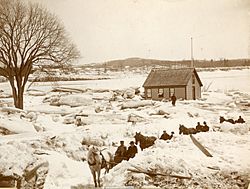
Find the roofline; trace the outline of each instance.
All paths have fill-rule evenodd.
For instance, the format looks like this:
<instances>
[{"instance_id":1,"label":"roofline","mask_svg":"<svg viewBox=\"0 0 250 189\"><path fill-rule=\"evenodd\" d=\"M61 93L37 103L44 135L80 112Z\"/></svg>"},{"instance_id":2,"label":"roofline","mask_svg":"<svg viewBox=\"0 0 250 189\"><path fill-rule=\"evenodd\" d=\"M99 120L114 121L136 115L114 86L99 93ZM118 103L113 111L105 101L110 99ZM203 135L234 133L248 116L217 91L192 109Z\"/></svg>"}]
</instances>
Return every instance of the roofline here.
<instances>
[{"instance_id":1,"label":"roofline","mask_svg":"<svg viewBox=\"0 0 250 189\"><path fill-rule=\"evenodd\" d=\"M197 72L195 68L194 67L194 72L198 81L200 84L200 86L204 86L203 85Z\"/></svg>"},{"instance_id":2,"label":"roofline","mask_svg":"<svg viewBox=\"0 0 250 189\"><path fill-rule=\"evenodd\" d=\"M153 68L150 70L173 70L186 69L196 69L193 67L181 67L179 68Z\"/></svg>"},{"instance_id":3,"label":"roofline","mask_svg":"<svg viewBox=\"0 0 250 189\"><path fill-rule=\"evenodd\" d=\"M168 68L164 69L160 68L155 68L151 69L151 70L142 86L145 88L151 87L153 86L145 86L145 84L150 77L150 76L152 73L153 72L156 70L163 70L161 71L168 70L173 70L188 69L192 69L195 74L198 81L200 85L200 86L204 86L203 85L195 68L193 67L186 67L182 68L178 68L172 69L173 68L167 69ZM187 86L187 84L185 85L166 85L169 86ZM162 86L156 86L159 87L164 87L164 85ZM191 75L190 76L191 78Z\"/></svg>"},{"instance_id":4,"label":"roofline","mask_svg":"<svg viewBox=\"0 0 250 189\"><path fill-rule=\"evenodd\" d=\"M158 85L156 86L142 86L145 88L157 88L161 87L165 88L174 87L185 87L188 85L161 85L163 86Z\"/></svg>"},{"instance_id":5,"label":"roofline","mask_svg":"<svg viewBox=\"0 0 250 189\"><path fill-rule=\"evenodd\" d=\"M152 74L153 70L152 68L151 70L147 77L142 86L143 86L144 88L145 84L150 77L148 77Z\"/></svg>"}]
</instances>

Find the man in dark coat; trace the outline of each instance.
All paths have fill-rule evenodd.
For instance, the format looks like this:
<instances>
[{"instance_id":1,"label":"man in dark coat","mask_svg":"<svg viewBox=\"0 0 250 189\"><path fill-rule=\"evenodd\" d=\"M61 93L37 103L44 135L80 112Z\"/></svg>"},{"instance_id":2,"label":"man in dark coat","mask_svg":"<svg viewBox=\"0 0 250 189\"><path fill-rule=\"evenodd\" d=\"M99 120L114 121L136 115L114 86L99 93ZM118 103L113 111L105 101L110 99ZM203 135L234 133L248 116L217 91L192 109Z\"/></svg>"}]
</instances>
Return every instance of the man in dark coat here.
<instances>
[{"instance_id":1,"label":"man in dark coat","mask_svg":"<svg viewBox=\"0 0 250 189\"><path fill-rule=\"evenodd\" d=\"M120 141L120 145L117 149L115 153L114 161L117 163L119 163L123 160L126 159L127 148L126 147L124 144L124 141Z\"/></svg>"},{"instance_id":2,"label":"man in dark coat","mask_svg":"<svg viewBox=\"0 0 250 189\"><path fill-rule=\"evenodd\" d=\"M238 120L234 121L237 123L245 123L244 119L240 116L239 116Z\"/></svg>"},{"instance_id":3,"label":"man in dark coat","mask_svg":"<svg viewBox=\"0 0 250 189\"><path fill-rule=\"evenodd\" d=\"M203 126L199 123L201 122L197 122L197 124L196 128L197 132L202 132L202 128Z\"/></svg>"},{"instance_id":4,"label":"man in dark coat","mask_svg":"<svg viewBox=\"0 0 250 189\"><path fill-rule=\"evenodd\" d=\"M164 140L168 140L170 137L166 132L165 130L164 130L162 135L161 135L160 139Z\"/></svg>"},{"instance_id":5,"label":"man in dark coat","mask_svg":"<svg viewBox=\"0 0 250 189\"><path fill-rule=\"evenodd\" d=\"M135 147L133 140L132 142L131 140L130 145L128 148L126 156L127 160L131 159L129 158L134 158L136 153L138 152L136 145Z\"/></svg>"},{"instance_id":6,"label":"man in dark coat","mask_svg":"<svg viewBox=\"0 0 250 189\"><path fill-rule=\"evenodd\" d=\"M176 101L176 97L174 93L171 97L172 105L175 106Z\"/></svg>"},{"instance_id":7,"label":"man in dark coat","mask_svg":"<svg viewBox=\"0 0 250 189\"><path fill-rule=\"evenodd\" d=\"M171 135L167 134L165 130L164 130L162 135L161 135L160 139L165 140L170 140L173 136L174 132L171 132Z\"/></svg>"}]
</instances>

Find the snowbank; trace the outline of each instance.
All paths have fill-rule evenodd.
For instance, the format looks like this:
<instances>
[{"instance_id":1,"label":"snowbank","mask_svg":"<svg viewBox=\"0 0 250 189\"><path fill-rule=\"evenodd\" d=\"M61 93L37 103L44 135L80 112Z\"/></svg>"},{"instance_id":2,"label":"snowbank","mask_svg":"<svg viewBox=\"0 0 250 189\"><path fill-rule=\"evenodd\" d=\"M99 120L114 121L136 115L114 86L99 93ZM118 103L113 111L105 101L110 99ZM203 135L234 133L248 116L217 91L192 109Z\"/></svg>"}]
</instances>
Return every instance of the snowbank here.
<instances>
[{"instance_id":1,"label":"snowbank","mask_svg":"<svg viewBox=\"0 0 250 189\"><path fill-rule=\"evenodd\" d=\"M72 186L80 184L78 183L84 184L88 184L93 181L91 181L91 174L88 166L86 162L76 161L70 159L66 156L56 152L49 152L50 155L44 157L49 161L50 167L45 184L44 188L47 189L70 189L71 187Z\"/></svg>"},{"instance_id":2,"label":"snowbank","mask_svg":"<svg viewBox=\"0 0 250 189\"><path fill-rule=\"evenodd\" d=\"M32 123L27 121L23 120L16 116L12 116L0 115L0 126L16 133L17 133L36 132ZM17 115L19 115L18 113Z\"/></svg>"},{"instance_id":3,"label":"snowbank","mask_svg":"<svg viewBox=\"0 0 250 189\"><path fill-rule=\"evenodd\" d=\"M106 187L112 187L124 185L128 183L132 184L132 186L138 186L138 180L134 179L137 182L128 182L131 178L131 174L126 170L133 168L134 166L143 168L143 169L168 175L176 175L188 177L192 177L191 181L183 179L182 182L172 180L168 177L161 177L161 179L157 181L157 179L153 181L147 175L141 182L142 185L153 185L157 184L166 188L175 186L183 188L195 185L197 184L197 188L203 188L210 187L214 188L221 187L227 188L231 187L232 182L228 183L228 179L222 178L229 176L232 172L236 172L239 175L247 175L250 171L250 165L247 158L250 156L250 151L247 146L239 148L238 143L242 141L241 137L235 137L231 134L216 133L212 134L204 133L197 135L197 139L206 146L213 155L213 157L207 157L193 144L189 136L178 136L172 141L168 142L157 140L155 145L142 152L139 152L134 159L132 159L128 162L123 162L115 167L105 179ZM246 142L250 144L250 140L245 137ZM136 173L132 174L136 179ZM239 154L243 155L239 159ZM237 182L233 184L237 187ZM215 140L217 145L214 145Z\"/></svg>"},{"instance_id":4,"label":"snowbank","mask_svg":"<svg viewBox=\"0 0 250 189\"><path fill-rule=\"evenodd\" d=\"M84 106L89 106L93 103L89 100L91 99L87 99L81 95L77 94L72 94L74 95L61 96L57 102L53 102L56 103L54 104L59 106L64 105L66 105L71 107Z\"/></svg>"},{"instance_id":5,"label":"snowbank","mask_svg":"<svg viewBox=\"0 0 250 189\"><path fill-rule=\"evenodd\" d=\"M248 133L250 130L250 125L245 124L247 123L242 124L236 123L238 124L233 124L226 122L223 123L219 126L221 127L219 127L222 132L231 132L237 134L242 134L240 135L248 134Z\"/></svg>"},{"instance_id":6,"label":"snowbank","mask_svg":"<svg viewBox=\"0 0 250 189\"><path fill-rule=\"evenodd\" d=\"M128 101L123 103L121 107L121 109L134 108L142 107L147 106L153 106L154 104L155 103L149 100L145 100L143 101Z\"/></svg>"},{"instance_id":7,"label":"snowbank","mask_svg":"<svg viewBox=\"0 0 250 189\"><path fill-rule=\"evenodd\" d=\"M249 101L249 94L238 91L231 91L220 83L216 88L217 82L213 82L210 89L202 95L201 100L178 101L174 108L170 102L161 102L145 101L135 94L133 98L134 90L127 91L127 97L131 96L134 100L127 100L122 96L127 88L142 84L147 75L138 75L130 78L124 74L124 79L115 79L100 81L59 82L55 85L71 86L71 89L63 87L57 92L51 91L51 83L37 83L34 87L38 90L47 92L47 97L36 95L43 95L35 92L31 95L25 94L25 112L35 111L38 118L31 123L28 118L20 119L20 113L13 111L10 115L5 112L0 112L0 126L10 129L20 134L1 136L0 147L0 168L5 174L22 173L28 164L35 161L49 161L49 172L46 180L45 189L63 188L68 189L72 186L88 188L93 186L93 179L86 161L87 146L91 144L99 145L101 149L107 148L114 154L120 140L124 140L126 146L133 140L136 132L140 132L146 136L154 136L159 138L164 129L168 133L175 132L174 137L169 141L156 140L155 145L143 151L139 151L135 158L117 165L105 176L101 175L103 186L108 187L135 186L169 188L243 188L248 178L242 177L250 174L250 165L249 161L250 151L249 123L250 119L249 108L245 106ZM214 157L207 157L195 146L189 136L179 135L179 124L183 124L187 127L195 127L198 121L202 124L205 120L210 128L209 132L196 134L195 137ZM128 170L135 167L140 167L147 171L151 171L168 175L177 175L191 177L191 179L177 179L170 176L158 176L153 178L143 173L135 173ZM238 124L232 125L228 123L219 124L219 115L236 119L241 115L246 120L246 124ZM214 72L210 74L204 73L204 83L214 80L213 75L218 73ZM74 123L75 116L81 115L82 126L76 127ZM69 90L81 89L84 85L83 90L76 94L70 94ZM220 72L224 84L227 79L222 77L229 73ZM135 124L128 123L129 114L131 121L142 121ZM52 101L56 106L60 101L60 107L49 105ZM101 111L95 114L95 108L99 107ZM242 78L234 80L242 83ZM40 155L36 155L35 151L41 151ZM5 84L0 84L2 88L6 89ZM237 84L229 88L237 88ZM91 89L86 90L86 86ZM69 121L66 125L64 121Z\"/></svg>"}]
</instances>

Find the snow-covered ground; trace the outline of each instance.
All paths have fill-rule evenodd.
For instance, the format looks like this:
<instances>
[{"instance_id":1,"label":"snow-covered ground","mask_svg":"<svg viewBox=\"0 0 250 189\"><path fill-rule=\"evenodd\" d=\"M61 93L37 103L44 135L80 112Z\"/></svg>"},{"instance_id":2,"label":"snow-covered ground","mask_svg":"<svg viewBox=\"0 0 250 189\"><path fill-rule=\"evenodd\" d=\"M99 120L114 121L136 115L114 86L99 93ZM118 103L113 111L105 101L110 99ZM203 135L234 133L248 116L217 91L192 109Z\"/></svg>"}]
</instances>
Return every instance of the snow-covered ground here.
<instances>
[{"instance_id":1,"label":"snow-covered ground","mask_svg":"<svg viewBox=\"0 0 250 189\"><path fill-rule=\"evenodd\" d=\"M113 154L120 140L124 140L126 145L132 140L136 132L140 132L144 135L159 138L163 130L175 132L173 139L168 142L157 139L154 146L138 152L135 158L117 165L107 174L102 176L102 183L104 187L146 186L164 188L244 188L250 180L250 135L249 131L250 125L250 69L239 70L204 72L198 72L204 85L202 99L193 101L178 101L176 106L172 107L170 102L154 102L138 108L121 108L126 103L141 104L142 98L138 95L134 95L135 90L130 88L138 88L142 91L141 87L146 78L147 74L117 73L113 79L107 80L73 81L50 83L34 83L25 94L25 113L16 113L5 107L11 104L11 98L0 98L0 126L16 133L11 135L0 136L0 169L2 174L9 175L14 173L21 176L30 163L49 162L48 171L44 185L46 189L88 188L93 186L93 180L88 165L85 160L88 149L88 144L98 145L101 149L108 148ZM197 123L206 121L210 128L210 132L194 134L195 138L211 153L213 157L207 157L195 146L188 135L179 135L179 124L183 124L187 127L195 127ZM160 173L191 177L191 179L178 179L166 176L149 177L145 174L129 172L134 166ZM238 119L240 114L247 122L243 124L219 123L219 117ZM5 97L11 92L8 83L0 83L0 89L4 91L0 96ZM52 89L62 89L58 87L81 89L81 93L52 91ZM131 124L128 120L129 115L139 115L137 124ZM78 127L75 124L75 115L80 115L83 125ZM156 115L160 112L165 112L165 115ZM127 96L133 99L123 98Z\"/></svg>"}]
</instances>

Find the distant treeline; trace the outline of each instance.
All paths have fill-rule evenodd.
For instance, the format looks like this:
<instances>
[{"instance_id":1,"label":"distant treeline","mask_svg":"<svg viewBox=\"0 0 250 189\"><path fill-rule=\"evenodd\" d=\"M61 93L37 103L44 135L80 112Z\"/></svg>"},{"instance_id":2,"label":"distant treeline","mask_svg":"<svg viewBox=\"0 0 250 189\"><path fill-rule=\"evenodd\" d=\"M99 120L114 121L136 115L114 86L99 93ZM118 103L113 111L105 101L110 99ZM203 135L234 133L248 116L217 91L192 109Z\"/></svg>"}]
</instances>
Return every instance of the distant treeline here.
<instances>
[{"instance_id":1,"label":"distant treeline","mask_svg":"<svg viewBox=\"0 0 250 189\"><path fill-rule=\"evenodd\" d=\"M191 60L182 60L176 61L160 60L150 59L132 58L128 58L130 59L108 61L108 62L103 63L99 64L92 64L93 67L100 68L122 69L128 67L134 68L135 67L144 67L144 66L148 67L161 66L165 67L180 66L187 67L191 65ZM216 60L210 59L212 60L195 60L193 65L197 68L201 68L220 67L231 67L246 66L250 66L250 59L236 59L230 60L226 59L220 60Z\"/></svg>"},{"instance_id":2,"label":"distant treeline","mask_svg":"<svg viewBox=\"0 0 250 189\"><path fill-rule=\"evenodd\" d=\"M37 81L35 82L41 81L45 82L46 81L58 81L89 80L94 78L87 78L79 76L78 75L79 68L86 71L85 69L88 68L91 70L93 68L100 68L106 70L114 70L112 71L127 69L134 69L138 68L149 69L156 67L188 67L192 64L190 60L171 61L163 60L147 59L135 58L131 58L123 60L115 60L103 63L98 63L89 65L77 66L74 68L70 66L61 68L53 67L45 67L42 69L37 69L38 78L36 74L28 80L31 81ZM195 60L193 65L197 68L219 68L242 67L247 66L245 67L250 67L250 59L236 59L230 60L225 59L221 60ZM54 73L62 73L69 74L74 74L74 76L66 75L58 76ZM6 78L0 76L0 82L4 82L7 81ZM43 76L42 72L47 73L47 76ZM109 79L107 78L96 78L99 79ZM78 67L78 72L76 68L76 67ZM33 72L36 70L34 68Z\"/></svg>"},{"instance_id":3,"label":"distant treeline","mask_svg":"<svg viewBox=\"0 0 250 189\"><path fill-rule=\"evenodd\" d=\"M213 61L215 60L205 61L194 61L194 63L195 67L199 68L216 67L231 67L246 66L250 66L250 61L249 59L245 59L231 60L223 59L225 60L219 60ZM191 62L189 61L187 64L188 64Z\"/></svg>"}]
</instances>

